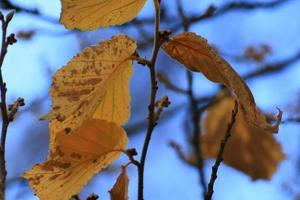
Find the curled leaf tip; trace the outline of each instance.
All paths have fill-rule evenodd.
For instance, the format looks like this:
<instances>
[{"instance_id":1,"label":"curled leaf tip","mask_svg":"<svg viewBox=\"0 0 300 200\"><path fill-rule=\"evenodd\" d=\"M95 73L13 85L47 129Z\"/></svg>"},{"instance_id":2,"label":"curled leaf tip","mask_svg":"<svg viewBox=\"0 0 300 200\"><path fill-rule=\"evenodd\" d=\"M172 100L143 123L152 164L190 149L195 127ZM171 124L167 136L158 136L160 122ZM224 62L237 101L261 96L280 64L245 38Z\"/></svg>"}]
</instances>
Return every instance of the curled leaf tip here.
<instances>
[{"instance_id":1,"label":"curled leaf tip","mask_svg":"<svg viewBox=\"0 0 300 200\"><path fill-rule=\"evenodd\" d=\"M282 110L279 109L281 108L276 107L276 108L278 111L276 123L274 126L274 132L272 133L278 133L279 129L279 125L281 124L282 118L282 114L283 114Z\"/></svg>"}]
</instances>

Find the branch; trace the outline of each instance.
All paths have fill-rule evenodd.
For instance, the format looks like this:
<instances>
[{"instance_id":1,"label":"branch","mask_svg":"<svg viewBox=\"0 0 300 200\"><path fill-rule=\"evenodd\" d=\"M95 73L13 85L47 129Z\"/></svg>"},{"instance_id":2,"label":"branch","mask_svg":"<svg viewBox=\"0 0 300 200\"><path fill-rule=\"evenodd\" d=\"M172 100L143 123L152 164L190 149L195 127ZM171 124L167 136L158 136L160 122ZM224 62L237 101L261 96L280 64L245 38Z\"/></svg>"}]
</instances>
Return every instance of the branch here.
<instances>
[{"instance_id":1,"label":"branch","mask_svg":"<svg viewBox=\"0 0 300 200\"><path fill-rule=\"evenodd\" d=\"M157 75L160 82L162 82L165 86L167 88L174 92L181 94L187 95L188 93L189 92L172 83L168 77L163 73L162 72L158 72L158 75Z\"/></svg>"},{"instance_id":2,"label":"branch","mask_svg":"<svg viewBox=\"0 0 300 200\"><path fill-rule=\"evenodd\" d=\"M182 148L179 144L174 141L170 141L169 143L170 147L172 147L175 151L179 158L186 163L194 167L196 167L194 166L198 163L193 162L195 161L191 159L184 153L186 152L183 152Z\"/></svg>"},{"instance_id":3,"label":"branch","mask_svg":"<svg viewBox=\"0 0 300 200\"><path fill-rule=\"evenodd\" d=\"M41 19L47 21L51 23L58 24L58 19L42 14L39 10L35 9L30 9L19 6L13 3L9 0L1 0L0 5L1 8L9 10L15 10L17 12L22 12L36 16L37 16Z\"/></svg>"},{"instance_id":4,"label":"branch","mask_svg":"<svg viewBox=\"0 0 300 200\"><path fill-rule=\"evenodd\" d=\"M182 21L176 22L170 28L171 31L175 32L185 27L188 27L197 23L207 20L213 19L219 17L228 13L240 10L249 11L260 9L268 9L283 5L285 3L293 1L294 0L273 0L275 1L267 2L234 2L225 4L222 6L218 8L212 5L207 8L205 12L200 15L185 16L184 19L183 24ZM132 24L133 25L137 25L142 24L146 25L152 23L151 19L147 18L143 18L141 19L137 19L132 21L132 23L126 24L124 25L128 26ZM172 17L164 17L162 23L170 23L174 21L174 16ZM183 10L182 8L179 13L178 12L180 18L182 18ZM149 36L145 35L142 36L149 39Z\"/></svg>"},{"instance_id":5,"label":"branch","mask_svg":"<svg viewBox=\"0 0 300 200\"><path fill-rule=\"evenodd\" d=\"M186 69L187 75L188 85L188 89L186 95L189 101L189 106L192 113L193 135L191 139L191 143L193 148L194 154L196 155L196 159L197 163L195 166L196 166L200 177L200 186L201 184L203 198L205 198L206 190L207 192L205 177L203 156L201 146L201 126L200 121L203 110L201 113L198 108L198 104L196 100L196 98L193 91L193 75L191 71L187 70ZM184 31L188 31L190 27L190 24L188 18L187 18L180 0L177 0L177 10L179 17L180 15L181 23L182 28L183 27Z\"/></svg>"},{"instance_id":6,"label":"branch","mask_svg":"<svg viewBox=\"0 0 300 200\"><path fill-rule=\"evenodd\" d=\"M266 9L273 8L277 6L279 6L287 2L291 1L293 0L273 0L275 1L267 2L236 2L228 3L224 5L217 9L216 10L213 14L209 15L205 14L198 16L193 16L189 18L189 20L191 23L195 23L206 19L210 19L215 18L219 16L233 11L242 10L246 11L260 9Z\"/></svg>"},{"instance_id":7,"label":"branch","mask_svg":"<svg viewBox=\"0 0 300 200\"><path fill-rule=\"evenodd\" d=\"M192 142L194 153L196 156L197 162L197 166L196 164L200 177L200 184L202 188L203 197L205 197L205 195L207 191L205 178L204 169L204 164L202 151L201 146L201 128L200 121L203 110L201 113L198 108L198 104L195 97L193 90L193 76L192 72L188 71L187 70L188 84L189 88L188 90L188 94L187 96L189 100L189 105L192 112L193 135Z\"/></svg>"},{"instance_id":8,"label":"branch","mask_svg":"<svg viewBox=\"0 0 300 200\"><path fill-rule=\"evenodd\" d=\"M231 120L228 124L226 132L224 137L222 141L221 142L219 152L216 160L213 167L212 166L212 171L210 181L208 185L208 190L205 197L205 200L211 200L214 190L214 184L217 178L217 175L218 169L220 165L223 160L223 155L226 145L228 141L231 136L231 130L235 122L237 113L238 113L238 104L236 100L235 103L234 110L232 110L231 119Z\"/></svg>"},{"instance_id":9,"label":"branch","mask_svg":"<svg viewBox=\"0 0 300 200\"><path fill-rule=\"evenodd\" d=\"M0 65L0 81L1 99L1 103L2 125L1 135L0 154L0 200L5 200L5 193L6 177L7 173L6 168L5 149L7 132L9 123L13 121L15 115L18 110L19 106L24 106L24 99L20 98L13 104L7 107L6 98L6 93L7 91L6 84L4 81L2 73L2 67L7 51L9 45L13 45L16 41L14 34L10 34L7 38L7 29L10 22L14 15L14 11L10 11L7 15L5 19L2 13L0 11L0 20L2 24L2 40L1 44Z\"/></svg>"},{"instance_id":10,"label":"branch","mask_svg":"<svg viewBox=\"0 0 300 200\"><path fill-rule=\"evenodd\" d=\"M161 46L171 33L164 31L165 32L160 32L160 0L153 0L155 7L155 19L154 42L152 56L150 62L148 65L150 71L151 87L151 91L150 102L148 108L148 126L146 136L144 142L143 148L140 161L140 165L138 168L138 198L139 200L143 200L144 199L143 195L144 181L144 169L146 157L151 138L154 129L157 123L158 117L157 113L155 113L155 108L157 89L158 91L156 76L156 62L158 53Z\"/></svg>"},{"instance_id":11,"label":"branch","mask_svg":"<svg viewBox=\"0 0 300 200\"><path fill-rule=\"evenodd\" d=\"M292 64L300 60L300 52L299 50L296 54L286 59L279 61L271 63L266 64L260 67L259 68L259 69L252 72L244 76L243 77L244 80L246 80L262 76L264 75L276 73L281 71L285 69Z\"/></svg>"}]
</instances>

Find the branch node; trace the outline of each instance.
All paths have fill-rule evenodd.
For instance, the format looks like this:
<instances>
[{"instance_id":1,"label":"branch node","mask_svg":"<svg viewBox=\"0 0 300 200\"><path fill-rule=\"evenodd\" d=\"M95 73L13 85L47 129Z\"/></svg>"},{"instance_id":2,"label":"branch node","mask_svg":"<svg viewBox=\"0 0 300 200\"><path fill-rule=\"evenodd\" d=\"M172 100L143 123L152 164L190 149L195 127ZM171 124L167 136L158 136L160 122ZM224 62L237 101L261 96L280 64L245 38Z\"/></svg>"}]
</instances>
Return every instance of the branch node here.
<instances>
[{"instance_id":1,"label":"branch node","mask_svg":"<svg viewBox=\"0 0 300 200\"><path fill-rule=\"evenodd\" d=\"M100 197L96 194L92 194L88 196L86 200L98 200L99 198Z\"/></svg>"},{"instance_id":2,"label":"branch node","mask_svg":"<svg viewBox=\"0 0 300 200\"><path fill-rule=\"evenodd\" d=\"M7 43L10 45L12 45L17 42L17 38L16 40L15 35L16 34L12 33L7 37Z\"/></svg>"}]
</instances>

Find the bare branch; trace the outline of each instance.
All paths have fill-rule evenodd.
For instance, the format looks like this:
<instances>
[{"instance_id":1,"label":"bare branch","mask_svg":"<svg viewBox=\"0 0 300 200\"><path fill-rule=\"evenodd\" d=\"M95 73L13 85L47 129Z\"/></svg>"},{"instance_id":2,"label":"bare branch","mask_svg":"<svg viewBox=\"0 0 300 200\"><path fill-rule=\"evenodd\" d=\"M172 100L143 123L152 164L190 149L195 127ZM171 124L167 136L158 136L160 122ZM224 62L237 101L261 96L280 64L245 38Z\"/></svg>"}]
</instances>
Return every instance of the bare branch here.
<instances>
[{"instance_id":1,"label":"bare branch","mask_svg":"<svg viewBox=\"0 0 300 200\"><path fill-rule=\"evenodd\" d=\"M0 200L4 200L5 198L6 177L7 173L6 168L5 149L8 126L13 119L19 107L24 105L24 99L20 98L13 104L7 107L6 96L7 88L3 78L2 71L2 67L9 45L13 45L16 41L14 34L7 35L7 30L8 26L14 15L14 11L12 11L7 14L5 18L0 11L0 20L2 24L2 41L1 45L0 64L0 80L1 100L1 104L2 124L0 154Z\"/></svg>"},{"instance_id":2,"label":"bare branch","mask_svg":"<svg viewBox=\"0 0 300 200\"><path fill-rule=\"evenodd\" d=\"M237 101L235 101L235 105L233 111L232 109L231 119L229 123L228 124L226 132L224 137L222 141L221 142L219 152L215 162L212 168L212 171L210 181L208 185L208 190L205 197L205 200L211 200L214 190L214 184L217 178L217 175L218 169L220 165L223 160L223 155L226 145L228 141L231 136L231 131L236 119L236 116L238 112L238 105Z\"/></svg>"}]
</instances>

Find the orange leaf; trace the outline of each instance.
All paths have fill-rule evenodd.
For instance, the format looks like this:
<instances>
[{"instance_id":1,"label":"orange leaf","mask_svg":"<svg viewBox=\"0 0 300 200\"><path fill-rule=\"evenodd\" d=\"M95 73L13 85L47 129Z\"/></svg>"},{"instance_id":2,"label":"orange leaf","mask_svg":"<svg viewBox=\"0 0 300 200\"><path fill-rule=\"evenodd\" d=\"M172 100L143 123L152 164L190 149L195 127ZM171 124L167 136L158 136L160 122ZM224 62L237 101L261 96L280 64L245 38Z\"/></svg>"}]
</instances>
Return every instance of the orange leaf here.
<instances>
[{"instance_id":1,"label":"orange leaf","mask_svg":"<svg viewBox=\"0 0 300 200\"><path fill-rule=\"evenodd\" d=\"M187 33L180 34L169 40L163 47L164 51L173 58L184 65L190 70L203 73L210 81L223 83L230 91L234 93L239 103L239 105L249 125L260 128L268 132L277 133L281 119L282 114L280 110L278 115L278 119L275 125L273 126L267 123L263 115L256 107L254 98L250 90L246 84L242 79L228 63L214 51L212 47L207 43L206 39L202 38L202 37L190 32L185 32Z\"/></svg>"},{"instance_id":2,"label":"orange leaf","mask_svg":"<svg viewBox=\"0 0 300 200\"><path fill-rule=\"evenodd\" d=\"M110 194L111 200L128 200L128 193L129 179L126 173L126 167L122 167L122 171L113 187L109 192Z\"/></svg>"},{"instance_id":3,"label":"orange leaf","mask_svg":"<svg viewBox=\"0 0 300 200\"><path fill-rule=\"evenodd\" d=\"M245 120L243 114L239 112L236 117L236 121L231 132L232 134L226 146L224 153L224 162L230 166L245 173L254 179L270 179L273 174L276 170L278 165L285 157L282 152L280 144L278 144L272 134L267 134L264 130L248 125ZM201 145L203 153L205 157L216 158L218 154L220 143L224 136L228 122L230 121L231 111L234 106L234 98L232 97L226 96L213 106L208 108L206 117L204 123L204 134L202 138L202 143Z\"/></svg>"},{"instance_id":4,"label":"orange leaf","mask_svg":"<svg viewBox=\"0 0 300 200\"><path fill-rule=\"evenodd\" d=\"M77 129L71 134L67 134L63 131L58 133L55 139L55 143L50 151L48 158L44 163L38 164L24 174L23 177L29 181L30 185L41 200L68 200L72 195L77 194L87 181L91 179L95 173L97 173L117 159L127 144L127 136L124 130L116 124L97 119L91 119L86 121Z\"/></svg>"}]
</instances>

